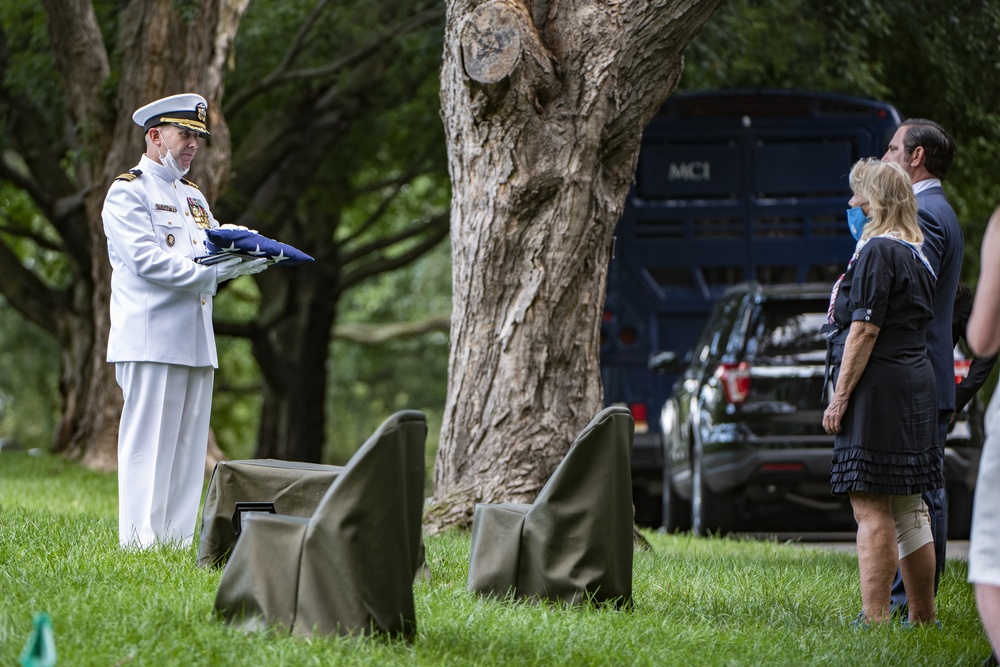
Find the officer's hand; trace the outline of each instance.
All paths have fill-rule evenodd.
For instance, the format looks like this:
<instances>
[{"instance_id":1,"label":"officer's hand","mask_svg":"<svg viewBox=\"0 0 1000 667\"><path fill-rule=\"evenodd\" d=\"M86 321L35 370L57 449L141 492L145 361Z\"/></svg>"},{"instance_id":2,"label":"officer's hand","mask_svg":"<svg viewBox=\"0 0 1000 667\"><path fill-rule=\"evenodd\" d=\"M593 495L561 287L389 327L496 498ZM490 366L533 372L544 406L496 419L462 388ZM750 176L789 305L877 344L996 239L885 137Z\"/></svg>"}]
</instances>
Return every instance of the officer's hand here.
<instances>
[{"instance_id":1,"label":"officer's hand","mask_svg":"<svg viewBox=\"0 0 1000 667\"><path fill-rule=\"evenodd\" d=\"M219 262L215 265L217 269L217 282L220 283L232 279L242 275L249 275L259 273L267 268L267 260L262 258L243 260L239 258L231 258Z\"/></svg>"}]
</instances>

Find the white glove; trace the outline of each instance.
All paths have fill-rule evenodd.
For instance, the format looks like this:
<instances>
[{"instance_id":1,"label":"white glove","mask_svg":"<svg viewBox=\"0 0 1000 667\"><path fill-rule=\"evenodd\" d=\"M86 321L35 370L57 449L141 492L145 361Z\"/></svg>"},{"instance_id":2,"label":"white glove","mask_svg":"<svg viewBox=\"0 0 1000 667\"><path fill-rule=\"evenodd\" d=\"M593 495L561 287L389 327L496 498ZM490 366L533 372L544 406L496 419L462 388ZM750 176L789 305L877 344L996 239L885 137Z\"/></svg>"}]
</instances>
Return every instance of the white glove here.
<instances>
[{"instance_id":1,"label":"white glove","mask_svg":"<svg viewBox=\"0 0 1000 667\"><path fill-rule=\"evenodd\" d=\"M258 234L257 230L252 230L245 226L230 223L220 224L220 229L235 230L240 230L247 231L254 234Z\"/></svg>"},{"instance_id":2,"label":"white glove","mask_svg":"<svg viewBox=\"0 0 1000 667\"><path fill-rule=\"evenodd\" d=\"M262 258L244 260L240 258L234 257L218 262L215 266L217 270L217 282L220 283L237 277L243 275L249 275L259 273L263 271L268 267L267 260Z\"/></svg>"}]
</instances>

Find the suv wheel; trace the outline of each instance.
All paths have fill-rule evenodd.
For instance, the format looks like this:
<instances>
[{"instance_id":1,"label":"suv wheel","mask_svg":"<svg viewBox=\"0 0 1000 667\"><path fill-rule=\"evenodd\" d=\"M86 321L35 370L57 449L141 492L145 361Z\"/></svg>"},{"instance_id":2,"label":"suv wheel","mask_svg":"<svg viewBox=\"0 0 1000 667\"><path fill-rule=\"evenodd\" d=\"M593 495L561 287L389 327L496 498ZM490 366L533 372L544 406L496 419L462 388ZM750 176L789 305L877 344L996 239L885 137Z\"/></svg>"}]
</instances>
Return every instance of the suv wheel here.
<instances>
[{"instance_id":1,"label":"suv wheel","mask_svg":"<svg viewBox=\"0 0 1000 667\"><path fill-rule=\"evenodd\" d=\"M667 534L689 530L691 526L691 511L690 504L682 499L677 493L672 481L672 475L669 465L665 463L663 469L662 516L662 527Z\"/></svg>"},{"instance_id":2,"label":"suv wheel","mask_svg":"<svg viewBox=\"0 0 1000 667\"><path fill-rule=\"evenodd\" d=\"M691 514L692 530L696 535L706 536L712 533L725 534L732 531L735 517L734 504L734 498L731 494L713 495L704 482L704 472L701 452L696 449L693 457Z\"/></svg>"}]
</instances>

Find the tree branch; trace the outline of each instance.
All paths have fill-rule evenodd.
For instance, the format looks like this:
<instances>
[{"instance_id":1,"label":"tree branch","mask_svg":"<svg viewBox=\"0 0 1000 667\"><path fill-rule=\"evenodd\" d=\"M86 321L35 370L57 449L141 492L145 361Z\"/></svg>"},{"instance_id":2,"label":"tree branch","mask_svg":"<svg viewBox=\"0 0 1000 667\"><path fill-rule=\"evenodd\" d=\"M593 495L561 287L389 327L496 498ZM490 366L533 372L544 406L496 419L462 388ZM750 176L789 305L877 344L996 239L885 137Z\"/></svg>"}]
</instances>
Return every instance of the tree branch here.
<instances>
[{"instance_id":1,"label":"tree branch","mask_svg":"<svg viewBox=\"0 0 1000 667\"><path fill-rule=\"evenodd\" d=\"M342 246L346 245L360 237L381 219L391 204L401 192L402 186L409 183L418 176L430 170L423 166L416 166L394 179L387 179L374 184L370 184L364 188L354 191L352 198L357 198L363 192L372 192L385 187L392 187L393 191L380 202L378 206L359 227L338 242Z\"/></svg>"},{"instance_id":2,"label":"tree branch","mask_svg":"<svg viewBox=\"0 0 1000 667\"><path fill-rule=\"evenodd\" d=\"M0 179L5 180L28 195L38 208L44 211L49 211L53 203L52 198L44 188L28 175L11 167L7 161L6 155L0 158Z\"/></svg>"},{"instance_id":3,"label":"tree branch","mask_svg":"<svg viewBox=\"0 0 1000 667\"><path fill-rule=\"evenodd\" d=\"M262 375L268 384L282 392L284 376L282 359L268 339L268 329L270 325L258 319L253 322L239 322L228 320L217 320L214 324L214 330L217 335L248 339L251 343L254 358Z\"/></svg>"},{"instance_id":4,"label":"tree branch","mask_svg":"<svg viewBox=\"0 0 1000 667\"><path fill-rule=\"evenodd\" d=\"M27 239L31 241L38 247L45 250L59 252L63 252L65 249L61 244L54 242L24 227L20 226L15 227L4 223L0 223L0 232L14 237Z\"/></svg>"},{"instance_id":5,"label":"tree branch","mask_svg":"<svg viewBox=\"0 0 1000 667\"><path fill-rule=\"evenodd\" d=\"M10 135L14 148L11 155L4 155L0 160L0 177L26 193L63 239L63 250L72 256L75 263L81 267L88 267L90 242L87 226L79 223L84 212L84 199L88 190L78 188L63 169L61 160L67 151L66 143L54 141L48 132L49 126L63 124L63 119L50 118L46 110L35 106L28 97L20 94L0 80L0 104L10 116L10 125L19 129ZM12 159L20 160L21 164L15 163Z\"/></svg>"},{"instance_id":6,"label":"tree branch","mask_svg":"<svg viewBox=\"0 0 1000 667\"><path fill-rule=\"evenodd\" d=\"M382 343L394 339L417 335L433 331L448 331L450 327L450 314L446 313L430 314L422 320L406 322L382 323L348 323L335 325L333 334L335 338L364 345L370 345Z\"/></svg>"},{"instance_id":7,"label":"tree branch","mask_svg":"<svg viewBox=\"0 0 1000 667\"><path fill-rule=\"evenodd\" d=\"M289 51L276 68L255 85L236 94L224 104L226 117L233 117L254 98L280 85L301 79L327 77L363 61L387 45L390 40L441 19L445 15L442 7L436 7L425 10L380 33L364 45L322 66L306 68L296 70L290 69L300 50L306 34L311 28L318 16L317 12L325 2L320 2L300 29L295 41Z\"/></svg>"},{"instance_id":8,"label":"tree branch","mask_svg":"<svg viewBox=\"0 0 1000 667\"><path fill-rule=\"evenodd\" d=\"M441 212L425 222L419 222L392 235L380 237L351 251L341 253L341 261L344 265L357 262L369 255L377 253L400 243L427 233L432 228L435 233L442 230L447 233L449 218L449 212Z\"/></svg>"},{"instance_id":9,"label":"tree branch","mask_svg":"<svg viewBox=\"0 0 1000 667\"><path fill-rule=\"evenodd\" d=\"M68 293L51 288L44 283L33 273L25 268L19 259L6 244L0 243L0 281L4 286L3 294L9 304L29 320L59 339L56 314L68 311L70 307L70 299Z\"/></svg>"},{"instance_id":10,"label":"tree branch","mask_svg":"<svg viewBox=\"0 0 1000 667\"><path fill-rule=\"evenodd\" d=\"M341 288L345 290L362 281L375 275L400 268L416 260L440 242L449 234L449 213L442 213L429 221L412 227L388 239L383 239L368 245L364 253L351 253L352 261L356 261L362 256L374 253L397 243L424 235L424 239L396 257L380 256L363 264L356 269L344 271L341 280Z\"/></svg>"}]
</instances>

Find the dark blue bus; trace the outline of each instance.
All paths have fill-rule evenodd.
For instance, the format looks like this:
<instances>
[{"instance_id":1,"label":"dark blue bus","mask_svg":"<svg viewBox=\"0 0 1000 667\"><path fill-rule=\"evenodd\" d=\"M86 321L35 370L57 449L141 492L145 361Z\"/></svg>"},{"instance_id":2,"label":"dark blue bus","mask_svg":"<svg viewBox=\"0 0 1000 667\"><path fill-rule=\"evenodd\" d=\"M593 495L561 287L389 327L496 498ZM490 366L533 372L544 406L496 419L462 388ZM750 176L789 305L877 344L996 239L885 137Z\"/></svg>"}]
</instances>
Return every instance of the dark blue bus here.
<instances>
[{"instance_id":1,"label":"dark blue bus","mask_svg":"<svg viewBox=\"0 0 1000 667\"><path fill-rule=\"evenodd\" d=\"M632 466L637 523L660 526L663 457L657 417L675 377L649 371L650 355L666 353L682 358L694 343L715 300L728 286L750 279L766 284L797 282L834 282L856 245L846 226L845 211L850 194L848 172L857 158L882 155L902 117L889 104L836 94L782 90L728 90L671 95L644 132L635 180L616 231L602 325L601 368L606 404L624 404L631 409L637 425Z\"/></svg>"}]
</instances>

